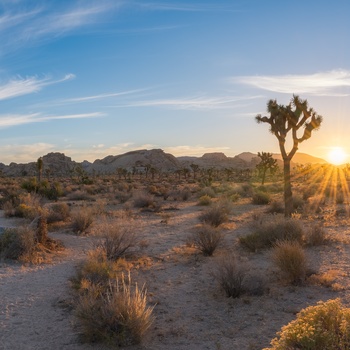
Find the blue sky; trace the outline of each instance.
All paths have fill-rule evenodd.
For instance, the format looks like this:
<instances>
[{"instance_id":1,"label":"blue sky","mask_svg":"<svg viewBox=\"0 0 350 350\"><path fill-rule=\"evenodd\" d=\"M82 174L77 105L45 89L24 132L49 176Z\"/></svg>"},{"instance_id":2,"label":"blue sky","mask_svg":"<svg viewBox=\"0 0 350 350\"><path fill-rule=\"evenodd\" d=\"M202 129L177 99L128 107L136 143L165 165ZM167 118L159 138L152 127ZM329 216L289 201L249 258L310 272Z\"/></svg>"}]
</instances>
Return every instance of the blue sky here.
<instances>
[{"instance_id":1,"label":"blue sky","mask_svg":"<svg viewBox=\"0 0 350 350\"><path fill-rule=\"evenodd\" d=\"M324 117L323 125L311 138L300 145L299 151L325 158L332 147L341 147L350 154L350 20L350 2L346 0L298 0L286 2L277 0L183 1L56 0L0 0L0 162L7 164L33 161L49 152L62 152L76 161L93 160L137 149L160 148L175 155L201 155L207 152L223 152L230 157L245 151L279 152L277 140L264 124L257 125L254 118L258 113L264 113L267 101L272 98L286 105L294 93L308 100L311 107Z\"/></svg>"}]
</instances>

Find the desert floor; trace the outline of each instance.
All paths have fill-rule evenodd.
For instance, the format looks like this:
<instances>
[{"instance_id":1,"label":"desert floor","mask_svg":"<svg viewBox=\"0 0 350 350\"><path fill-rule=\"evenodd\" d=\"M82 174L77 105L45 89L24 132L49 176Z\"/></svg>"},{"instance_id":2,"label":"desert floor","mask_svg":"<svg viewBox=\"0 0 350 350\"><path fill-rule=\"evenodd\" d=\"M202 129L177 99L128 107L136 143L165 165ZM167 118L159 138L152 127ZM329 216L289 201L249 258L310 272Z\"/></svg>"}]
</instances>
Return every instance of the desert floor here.
<instances>
[{"instance_id":1,"label":"desert floor","mask_svg":"<svg viewBox=\"0 0 350 350\"><path fill-rule=\"evenodd\" d=\"M322 300L340 298L345 306L350 306L349 279L350 254L348 217L335 217L332 206L319 220L325 227L330 240L326 245L307 248L310 269L319 275L329 276L328 284L324 285L307 282L301 286L292 286L285 283L272 263L269 251L250 253L239 246L238 237L250 232L250 222L267 210L265 206L251 205L247 199L235 203L229 222L223 225L224 241L211 257L205 257L186 243L193 227L199 223L198 216L203 209L193 200L170 202L163 204L163 214L133 210L141 228L140 244L134 251L139 262L131 272L132 278L140 284L146 283L150 305L155 305L154 311L155 321L141 345L127 347L131 349L179 350L186 349L196 350L211 349L260 349L267 347L278 330L292 320L301 309ZM96 238L90 235L77 237L65 229L50 233L51 237L62 241L67 249L53 255L49 263L37 265L22 265L18 263L0 262L0 328L0 350L25 350L64 349L71 350L108 349L100 344L82 344L79 338L79 329L70 306L71 294L69 278L73 276L77 265L83 260ZM257 281L263 282L263 295L244 294L238 299L227 298L219 288L214 277L216 262L226 254L233 254L246 266L248 273L246 278L252 286ZM0 217L0 226L5 227L17 226L23 222L18 219L8 219ZM305 221L306 228L312 222Z\"/></svg>"}]
</instances>

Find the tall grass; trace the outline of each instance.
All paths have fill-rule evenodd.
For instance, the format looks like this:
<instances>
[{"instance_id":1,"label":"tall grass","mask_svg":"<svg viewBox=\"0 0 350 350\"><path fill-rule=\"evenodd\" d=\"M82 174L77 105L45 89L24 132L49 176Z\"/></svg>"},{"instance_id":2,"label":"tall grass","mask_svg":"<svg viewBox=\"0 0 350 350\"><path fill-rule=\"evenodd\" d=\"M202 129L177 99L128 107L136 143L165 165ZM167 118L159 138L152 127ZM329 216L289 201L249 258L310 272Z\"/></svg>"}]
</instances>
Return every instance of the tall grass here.
<instances>
[{"instance_id":1,"label":"tall grass","mask_svg":"<svg viewBox=\"0 0 350 350\"><path fill-rule=\"evenodd\" d=\"M93 285L87 292L80 296L76 312L77 317L80 323L83 336L88 341L93 342L97 341L106 343L115 346L123 346L135 344L139 344L146 333L153 323L153 307L147 306L147 292L143 285L140 289L137 284L132 284L130 273L127 278L123 275L121 279L110 282L104 294L97 294Z\"/></svg>"}]
</instances>

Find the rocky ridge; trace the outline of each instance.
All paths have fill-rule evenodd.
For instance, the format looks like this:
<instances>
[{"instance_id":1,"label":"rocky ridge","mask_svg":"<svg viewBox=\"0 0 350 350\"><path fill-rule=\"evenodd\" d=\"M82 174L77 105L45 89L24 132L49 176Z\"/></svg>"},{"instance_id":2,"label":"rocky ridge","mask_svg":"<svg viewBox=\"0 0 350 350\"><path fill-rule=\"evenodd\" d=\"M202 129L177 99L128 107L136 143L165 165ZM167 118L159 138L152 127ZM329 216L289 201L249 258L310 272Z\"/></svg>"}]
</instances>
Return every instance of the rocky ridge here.
<instances>
[{"instance_id":1,"label":"rocky ridge","mask_svg":"<svg viewBox=\"0 0 350 350\"><path fill-rule=\"evenodd\" d=\"M130 172L143 172L147 169L153 168L159 171L166 172L173 172L180 169L189 168L194 164L203 169L211 168L226 169L224 168L243 169L253 169L259 163L259 159L256 154L249 152L244 152L233 157L228 157L223 153L218 152L214 153L207 153L200 157L176 157L160 149L144 150L137 150L114 156L110 155L102 159L98 159L91 163L87 161L76 162L62 153L56 152L49 153L42 157L43 163L43 177L53 177L70 176L78 171L84 171L91 174L113 174L120 169L124 169ZM8 165L0 163L0 172L6 176L37 176L37 161L23 164L12 163ZM322 159L313 157L309 155L300 153L295 155L295 163L327 163ZM273 156L281 163L278 155Z\"/></svg>"}]
</instances>

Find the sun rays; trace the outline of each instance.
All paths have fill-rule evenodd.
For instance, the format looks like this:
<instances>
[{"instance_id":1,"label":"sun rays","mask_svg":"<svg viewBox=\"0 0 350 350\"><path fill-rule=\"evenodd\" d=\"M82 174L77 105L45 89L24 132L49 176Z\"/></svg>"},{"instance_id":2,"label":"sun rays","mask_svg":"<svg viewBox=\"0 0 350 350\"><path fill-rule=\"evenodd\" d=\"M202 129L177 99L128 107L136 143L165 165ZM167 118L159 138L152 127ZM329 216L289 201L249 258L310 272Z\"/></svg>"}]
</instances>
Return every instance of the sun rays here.
<instances>
[{"instance_id":1,"label":"sun rays","mask_svg":"<svg viewBox=\"0 0 350 350\"><path fill-rule=\"evenodd\" d=\"M303 198L309 202L306 210L313 214L317 212L322 212L322 205L324 205L326 201L334 207L344 205L344 207L335 209L336 214L341 211L348 216L350 215L350 210L347 204L349 197L350 167L349 165L339 167L329 164L325 164L321 165L307 165L296 167L294 171L294 183L298 183L302 182L304 187L303 192Z\"/></svg>"}]
</instances>

